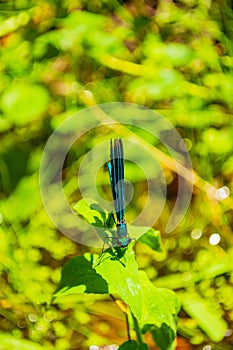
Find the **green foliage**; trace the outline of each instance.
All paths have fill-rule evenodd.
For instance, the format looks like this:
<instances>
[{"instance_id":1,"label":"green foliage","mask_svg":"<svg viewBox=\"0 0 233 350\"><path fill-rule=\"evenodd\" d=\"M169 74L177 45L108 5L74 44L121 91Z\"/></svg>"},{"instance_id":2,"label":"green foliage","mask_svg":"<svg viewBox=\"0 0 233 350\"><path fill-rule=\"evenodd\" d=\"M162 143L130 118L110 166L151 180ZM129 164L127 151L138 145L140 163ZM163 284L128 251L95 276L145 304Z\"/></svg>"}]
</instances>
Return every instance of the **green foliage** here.
<instances>
[{"instance_id":1,"label":"green foliage","mask_svg":"<svg viewBox=\"0 0 233 350\"><path fill-rule=\"evenodd\" d=\"M125 302L129 309L135 322L140 325L141 329L145 332L150 330L154 338L154 340L162 350L174 348L174 342L176 331L176 322L175 318L179 310L179 304L174 293L164 288L158 289L151 284L144 272L139 272L133 249L135 243L133 240L127 248L117 247L110 248L99 255L93 254L87 254L70 259L64 266L62 270L62 276L57 290L54 295L54 301L66 295L78 293L111 294L116 294ZM90 223L97 228L97 233L101 222L103 228L107 223L105 212L95 204L88 206L85 200L80 200L73 208L80 214ZM159 232L151 229L147 232L143 234L139 240L158 252L162 252L160 236ZM144 346L138 335L138 340L137 347ZM133 343L126 343L121 346L131 347ZM136 333L140 332L138 327ZM105 218L105 223L101 221ZM158 328L158 334L155 332ZM161 338L162 336L163 342L161 343Z\"/></svg>"},{"instance_id":2,"label":"green foliage","mask_svg":"<svg viewBox=\"0 0 233 350\"><path fill-rule=\"evenodd\" d=\"M133 340L129 341L128 341L122 344L119 348L119 350L147 350L148 348L146 344L145 343L139 344L135 341Z\"/></svg>"},{"instance_id":3,"label":"green foliage","mask_svg":"<svg viewBox=\"0 0 233 350\"><path fill-rule=\"evenodd\" d=\"M150 247L152 249L158 252L162 252L163 251L162 246L161 238L160 233L159 231L155 231L155 230L151 228L144 234L139 238L139 242L143 243Z\"/></svg>"},{"instance_id":4,"label":"green foliage","mask_svg":"<svg viewBox=\"0 0 233 350\"><path fill-rule=\"evenodd\" d=\"M122 251L122 248L115 248L114 250L110 249L110 252L103 253L104 257L100 256L100 261L102 258L102 262L97 263L96 269L97 273L101 275L107 282L109 286L109 292L113 294L117 293L125 302L130 308L132 312L137 319L140 319L142 315L142 300L138 269L132 249L130 246L126 251Z\"/></svg>"},{"instance_id":5,"label":"green foliage","mask_svg":"<svg viewBox=\"0 0 233 350\"><path fill-rule=\"evenodd\" d=\"M117 294L128 306L133 318L140 324L142 330L147 331L151 331L155 341L162 350L174 349L174 342L176 331L176 324L175 317L179 310L179 304L174 293L166 289L158 289L154 287L143 272L139 273L137 264L135 260L134 252L132 251L133 241L128 248L117 247L109 249L105 252L99 255L86 254L83 256L73 258L67 262L62 271L62 277L58 289L55 293L55 300L65 295L76 293L113 294ZM159 330L158 335L155 329ZM127 344L130 349L131 344ZM142 346L140 343L136 346ZM160 342L162 337L163 343Z\"/></svg>"},{"instance_id":6,"label":"green foliage","mask_svg":"<svg viewBox=\"0 0 233 350\"><path fill-rule=\"evenodd\" d=\"M19 339L14 339L14 337L12 335L8 334L1 334L0 337L1 346L5 346L4 347L5 350L9 350L13 348L21 350L42 350L43 348L43 346L27 340ZM47 347L48 350L50 350L53 348L51 347Z\"/></svg>"},{"instance_id":7,"label":"green foliage","mask_svg":"<svg viewBox=\"0 0 233 350\"><path fill-rule=\"evenodd\" d=\"M94 262L95 264L94 256L90 254L86 254L83 256L75 257L68 261L64 266L62 270L62 275L61 280L59 284L58 289L55 293L55 296L65 295L69 294L78 293L94 293L98 294L104 293L108 293L108 285L106 281L96 271L93 267Z\"/></svg>"},{"instance_id":8,"label":"green foliage","mask_svg":"<svg viewBox=\"0 0 233 350\"><path fill-rule=\"evenodd\" d=\"M42 87L37 85L27 84L22 81L13 84L3 94L0 102L2 107L2 110L8 120L17 125L23 125L29 122L33 122L35 118L36 118L46 112L48 107L49 101L49 96L47 90Z\"/></svg>"},{"instance_id":9,"label":"green foliage","mask_svg":"<svg viewBox=\"0 0 233 350\"><path fill-rule=\"evenodd\" d=\"M84 349L93 344L107 344L111 342L121 344L120 349L147 349L147 339L126 341L126 336L123 332L125 320L107 294L114 291L132 310L130 328L150 333L159 347L165 349L173 343L176 331L175 318L178 308L175 296L168 288L173 289L180 300L182 310L178 318L178 334L182 334L198 350L206 345L219 349L231 349L232 335L224 331L233 328L232 215L232 177L233 169L232 144L233 74L232 23L233 13L230 1L179 1L141 2L68 0L64 1L34 0L1 1L0 8L0 72L0 138L0 285L0 345L5 349ZM38 174L42 153L48 137L56 127L74 113L88 106L111 101L121 101L140 104L158 111L176 127L188 146L195 173L193 198L187 215L176 231L168 235L164 231L176 199L177 175L169 166L163 169L167 184L167 201L155 228L148 231L135 242L136 263L129 251L108 250L101 256L95 250L77 244L58 232L48 217L40 198ZM105 233L114 237L114 223L111 215L99 208L97 202L82 202L77 179L78 169L83 156L99 142L113 137L110 132L100 128L96 133L84 135L78 145L74 145L64 164L63 181L67 200L82 219L94 226L100 238L104 241ZM146 200L146 179L142 171L129 163L126 167L126 176L135 187L133 199L126 209L128 222L134 219L141 210ZM108 175L102 168L97 177L98 189L105 199L109 199ZM134 300L126 280L127 276L141 289ZM164 150L150 135L137 131L148 143ZM214 232L220 235L220 243L213 245L209 239ZM48 303L56 289L56 306ZM121 277L121 285L115 275L116 268ZM134 233L129 224L129 235Z\"/></svg>"},{"instance_id":10,"label":"green foliage","mask_svg":"<svg viewBox=\"0 0 233 350\"><path fill-rule=\"evenodd\" d=\"M184 310L197 322L200 328L204 330L207 335L214 341L217 342L221 341L226 333L227 329L227 325L226 321L222 319L220 315L216 311L213 315L213 305L207 300L201 299L197 294L196 296L194 292L190 292L189 298L187 295L181 297L182 302Z\"/></svg>"}]
</instances>

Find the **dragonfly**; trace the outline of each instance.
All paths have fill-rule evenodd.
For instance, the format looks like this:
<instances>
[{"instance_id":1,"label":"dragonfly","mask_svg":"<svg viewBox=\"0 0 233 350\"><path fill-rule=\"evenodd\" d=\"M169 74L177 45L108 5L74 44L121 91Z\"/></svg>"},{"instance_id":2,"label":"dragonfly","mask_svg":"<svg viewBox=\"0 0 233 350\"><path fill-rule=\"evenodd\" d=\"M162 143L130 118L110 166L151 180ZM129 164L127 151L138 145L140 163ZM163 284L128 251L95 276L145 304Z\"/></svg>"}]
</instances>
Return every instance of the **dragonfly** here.
<instances>
[{"instance_id":1,"label":"dragonfly","mask_svg":"<svg viewBox=\"0 0 233 350\"><path fill-rule=\"evenodd\" d=\"M113 199L114 201L114 205L117 221L116 220L117 233L116 242L118 246L125 247L132 241L128 234L126 221L124 215L125 215L124 200L124 158L123 143L121 138L118 139L110 140L110 161L107 163L111 186Z\"/></svg>"}]
</instances>

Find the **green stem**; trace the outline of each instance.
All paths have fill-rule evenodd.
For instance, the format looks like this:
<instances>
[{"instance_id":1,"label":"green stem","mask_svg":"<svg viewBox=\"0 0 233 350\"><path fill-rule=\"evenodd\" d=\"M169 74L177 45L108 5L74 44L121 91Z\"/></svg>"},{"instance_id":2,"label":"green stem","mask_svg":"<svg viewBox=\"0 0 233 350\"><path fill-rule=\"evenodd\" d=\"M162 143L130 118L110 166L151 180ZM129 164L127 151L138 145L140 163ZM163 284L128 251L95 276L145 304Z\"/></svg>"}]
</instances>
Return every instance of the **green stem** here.
<instances>
[{"instance_id":1,"label":"green stem","mask_svg":"<svg viewBox=\"0 0 233 350\"><path fill-rule=\"evenodd\" d=\"M134 329L136 333L137 339L139 345L143 344L143 340L140 328L137 320L133 313L131 311L131 314L134 326Z\"/></svg>"},{"instance_id":2,"label":"green stem","mask_svg":"<svg viewBox=\"0 0 233 350\"><path fill-rule=\"evenodd\" d=\"M138 344L141 345L143 344L143 339L140 328L138 322L136 318L129 308L133 322L134 328L136 335ZM126 317L127 333L129 342L131 340L130 333L129 323L128 320L128 316L127 312L126 312L120 307L121 311L122 310ZM115 297L111 294L109 294L110 296L114 301L116 304L116 300ZM119 303L118 306L119 308Z\"/></svg>"},{"instance_id":3,"label":"green stem","mask_svg":"<svg viewBox=\"0 0 233 350\"><path fill-rule=\"evenodd\" d=\"M126 312L121 308L120 308L121 310L124 314L126 318L126 322L127 332L128 339L129 341L131 340L130 331L128 316L127 312ZM115 298L112 294L109 294L110 296L114 301L117 305L119 308L119 303L118 305Z\"/></svg>"}]
</instances>

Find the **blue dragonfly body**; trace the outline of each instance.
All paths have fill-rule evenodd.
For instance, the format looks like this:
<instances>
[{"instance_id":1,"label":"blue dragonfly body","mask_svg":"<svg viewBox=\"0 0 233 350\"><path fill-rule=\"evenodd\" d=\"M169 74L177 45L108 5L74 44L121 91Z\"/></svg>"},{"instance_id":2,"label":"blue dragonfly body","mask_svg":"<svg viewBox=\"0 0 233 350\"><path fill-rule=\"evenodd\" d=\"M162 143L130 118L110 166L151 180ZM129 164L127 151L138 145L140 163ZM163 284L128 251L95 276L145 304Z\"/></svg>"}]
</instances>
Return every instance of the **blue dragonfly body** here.
<instances>
[{"instance_id":1,"label":"blue dragonfly body","mask_svg":"<svg viewBox=\"0 0 233 350\"><path fill-rule=\"evenodd\" d=\"M116 226L117 228L117 245L124 247L128 246L131 241L131 239L128 235L126 222L124 216L124 157L123 144L121 139L110 140L110 156L111 160L107 163L110 179L112 193L117 220Z\"/></svg>"}]
</instances>

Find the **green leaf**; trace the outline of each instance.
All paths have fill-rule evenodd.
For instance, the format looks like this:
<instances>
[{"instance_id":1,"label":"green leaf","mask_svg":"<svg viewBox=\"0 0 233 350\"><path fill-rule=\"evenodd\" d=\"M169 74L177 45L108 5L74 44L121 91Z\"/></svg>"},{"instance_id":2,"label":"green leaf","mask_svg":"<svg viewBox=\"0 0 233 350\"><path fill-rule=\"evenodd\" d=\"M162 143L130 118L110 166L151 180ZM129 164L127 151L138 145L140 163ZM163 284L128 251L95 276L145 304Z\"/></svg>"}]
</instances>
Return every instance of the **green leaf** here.
<instances>
[{"instance_id":1,"label":"green leaf","mask_svg":"<svg viewBox=\"0 0 233 350\"><path fill-rule=\"evenodd\" d=\"M63 267L62 272L61 280L59 284L58 288L54 294L55 297L63 295L78 293L92 293L101 294L108 293L108 287L107 283L96 271L93 267L93 264L95 260L95 256L88 253L83 256L71 258Z\"/></svg>"},{"instance_id":2,"label":"green leaf","mask_svg":"<svg viewBox=\"0 0 233 350\"><path fill-rule=\"evenodd\" d=\"M196 91L198 98L203 99L205 95L200 86L194 86L190 84L185 84L185 86L188 96L179 99L174 102L174 108L171 110L157 110L161 113L171 121L175 125L181 125L187 128L191 128L203 129L213 125L214 126L218 127L228 116L221 111L221 110L217 108L212 110L197 106L190 107L190 102L193 100L192 95L192 89ZM197 101L197 98L194 99Z\"/></svg>"},{"instance_id":3,"label":"green leaf","mask_svg":"<svg viewBox=\"0 0 233 350\"><path fill-rule=\"evenodd\" d=\"M160 328L154 325L147 325L143 328L143 332L146 332L150 331L154 340L158 347L162 350L166 350L173 349L175 345L174 342L175 336L174 332L166 323L162 323Z\"/></svg>"},{"instance_id":4,"label":"green leaf","mask_svg":"<svg viewBox=\"0 0 233 350\"><path fill-rule=\"evenodd\" d=\"M9 120L17 125L22 125L32 121L37 118L42 114L46 112L49 102L50 98L47 90L43 87L38 85L32 84L27 83L22 81L17 81L8 87L2 96L0 103L1 103L1 108L6 116Z\"/></svg>"},{"instance_id":5,"label":"green leaf","mask_svg":"<svg viewBox=\"0 0 233 350\"><path fill-rule=\"evenodd\" d=\"M142 317L140 321L141 326L144 331L153 330L152 333L156 341L157 345L162 346L161 349L165 350L174 349L174 341L177 327L176 324L176 317L178 313L180 308L178 300L174 292L170 290L163 288L157 288L152 285L145 273L142 270L140 274L141 282L142 298L143 302ZM161 338L163 338L163 343L161 339Z\"/></svg>"},{"instance_id":6,"label":"green leaf","mask_svg":"<svg viewBox=\"0 0 233 350\"><path fill-rule=\"evenodd\" d=\"M167 65L172 64L172 66L177 67L181 66L182 68L185 64L189 63L193 56L193 53L190 48L186 45L181 44L177 43L164 43L159 40L153 35L149 34L146 39L144 45L144 52L147 57L149 62L154 62L158 65Z\"/></svg>"},{"instance_id":7,"label":"green leaf","mask_svg":"<svg viewBox=\"0 0 233 350\"><path fill-rule=\"evenodd\" d=\"M138 266L136 262L134 253L132 249L134 242L131 242L129 246L125 248L119 247L113 248L108 250L104 253L102 258L96 267L97 273L101 275L107 282L109 286L110 293L115 293L117 292L120 296L130 308L136 318L138 319L141 317L142 307L141 289L140 284L139 277Z\"/></svg>"},{"instance_id":8,"label":"green leaf","mask_svg":"<svg viewBox=\"0 0 233 350\"><path fill-rule=\"evenodd\" d=\"M209 128L209 129L204 131L202 135L202 138L204 143L204 147L208 149L209 151L210 152L219 155L217 154L231 153L233 148L232 134L232 130L230 128L226 128L219 130L217 130L213 128Z\"/></svg>"},{"instance_id":9,"label":"green leaf","mask_svg":"<svg viewBox=\"0 0 233 350\"><path fill-rule=\"evenodd\" d=\"M74 210L85 219L90 224L95 227L95 229L98 235L102 240L103 242L108 244L109 242L105 239L109 237L111 238L116 236L116 231L106 230L112 227L115 225L114 221L113 216L111 213L109 214L103 209L97 203L92 200L84 199L86 200L82 199L76 203L73 207ZM107 228L104 231L103 228Z\"/></svg>"},{"instance_id":10,"label":"green leaf","mask_svg":"<svg viewBox=\"0 0 233 350\"><path fill-rule=\"evenodd\" d=\"M230 258L227 257L220 260L222 261L213 262L209 261L205 269L201 267L200 271L194 271L179 273L175 273L168 275L160 277L154 282L157 287L163 287L165 286L171 289L178 289L187 287L192 286L196 283L201 282L199 281L210 279L230 272L232 268L231 267L231 262Z\"/></svg>"},{"instance_id":11,"label":"green leaf","mask_svg":"<svg viewBox=\"0 0 233 350\"><path fill-rule=\"evenodd\" d=\"M145 244L154 250L158 252L163 252L162 242L161 240L160 231L156 230L155 230L152 228L151 228L137 240L144 244Z\"/></svg>"},{"instance_id":12,"label":"green leaf","mask_svg":"<svg viewBox=\"0 0 233 350\"><path fill-rule=\"evenodd\" d=\"M181 84L183 80L182 76L178 74L178 72L172 69L166 68L165 69L155 70L155 71L151 69L151 76L147 79L139 77L130 82L128 88L131 95L133 99L139 102L143 99L145 100L145 98L159 100L163 99L172 98L180 93L178 88Z\"/></svg>"},{"instance_id":13,"label":"green leaf","mask_svg":"<svg viewBox=\"0 0 233 350\"><path fill-rule=\"evenodd\" d=\"M33 342L28 340L22 339L16 339L16 337L12 335L5 333L4 334L0 334L0 339L1 349L8 350L16 349L19 350L43 350L45 347L45 346ZM54 348L53 347L46 344L46 347L47 350L51 350Z\"/></svg>"},{"instance_id":14,"label":"green leaf","mask_svg":"<svg viewBox=\"0 0 233 350\"><path fill-rule=\"evenodd\" d=\"M93 200L82 199L76 203L73 207L73 209L87 220L87 222L94 226L99 227L105 227L105 223L107 220L107 213L95 202L93 202Z\"/></svg>"},{"instance_id":15,"label":"green leaf","mask_svg":"<svg viewBox=\"0 0 233 350\"><path fill-rule=\"evenodd\" d=\"M119 348L119 350L148 350L148 348L147 344L143 343L139 345L135 340L131 340L129 341L128 341L122 344Z\"/></svg>"},{"instance_id":16,"label":"green leaf","mask_svg":"<svg viewBox=\"0 0 233 350\"><path fill-rule=\"evenodd\" d=\"M208 300L202 299L199 295L194 292L190 293L184 293L180 294L182 305L183 308L188 315L197 321L198 326L207 334L209 338L216 342L218 342L222 340L227 330L228 326L224 319L217 313L213 311L212 304Z\"/></svg>"},{"instance_id":17,"label":"green leaf","mask_svg":"<svg viewBox=\"0 0 233 350\"><path fill-rule=\"evenodd\" d=\"M69 260L64 266L62 270L62 276L58 288L54 294L54 297L76 293L93 293L97 294L110 293L118 293L130 308L136 318L140 318L142 306L138 268L132 248L133 241L130 246L125 248L119 247L109 249L99 256L90 254L86 254L80 257L75 257Z\"/></svg>"},{"instance_id":18,"label":"green leaf","mask_svg":"<svg viewBox=\"0 0 233 350\"><path fill-rule=\"evenodd\" d=\"M40 51L46 51L46 46L50 44L60 51L66 51L72 49L76 45L83 45L83 42L87 41L90 36L91 38L91 33L99 32L107 19L105 16L100 15L92 13L85 11L73 11L67 16L63 18L56 19L55 23L59 29L47 32L39 37L35 42L37 46L37 56ZM69 40L66 39L69 38Z\"/></svg>"},{"instance_id":19,"label":"green leaf","mask_svg":"<svg viewBox=\"0 0 233 350\"><path fill-rule=\"evenodd\" d=\"M28 220L29 217L32 216L35 211L38 207L40 203L40 195L38 185L38 178L35 176L22 177L14 191L12 196L4 200L5 201L0 201L0 210L4 217L13 222L15 220ZM18 159L14 158L11 159L15 159L15 164L16 166L19 160L23 163L22 157ZM16 175L16 169L15 172Z\"/></svg>"}]
</instances>

